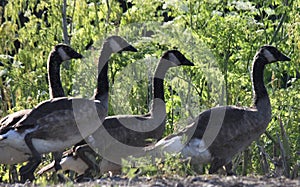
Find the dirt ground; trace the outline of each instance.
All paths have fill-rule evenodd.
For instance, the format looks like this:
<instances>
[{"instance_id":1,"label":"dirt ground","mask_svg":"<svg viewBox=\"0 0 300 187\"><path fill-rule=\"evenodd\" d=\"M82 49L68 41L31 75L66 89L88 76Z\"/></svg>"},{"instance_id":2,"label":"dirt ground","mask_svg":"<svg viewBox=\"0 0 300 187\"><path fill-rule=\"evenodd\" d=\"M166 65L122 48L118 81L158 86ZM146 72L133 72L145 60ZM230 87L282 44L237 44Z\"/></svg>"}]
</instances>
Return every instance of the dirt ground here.
<instances>
[{"instance_id":1,"label":"dirt ground","mask_svg":"<svg viewBox=\"0 0 300 187\"><path fill-rule=\"evenodd\" d=\"M202 175L200 176L191 176L186 178L176 177L177 176L169 177L143 178L137 178L130 181L122 178L117 178L112 180L108 178L106 179L102 179L97 181L98 184L103 185L109 186L114 185L119 186L117 185L126 186L155 186L159 187L168 186L177 187L192 186L198 186L209 187L213 186L224 187L240 187L244 186L248 187L257 186L267 186L271 187L276 186L282 186L293 187L300 186L300 180L290 180L286 178L278 178L254 177L256 176L250 177L222 176L214 175Z\"/></svg>"},{"instance_id":2,"label":"dirt ground","mask_svg":"<svg viewBox=\"0 0 300 187\"><path fill-rule=\"evenodd\" d=\"M230 176L208 175L200 175L198 176L191 176L184 178L176 176L168 177L157 177L151 178L143 177L139 177L132 179L125 178L121 177L116 177L99 179L94 181L78 183L69 184L60 184L55 186L61 187L66 186L82 187L89 186L152 186L159 187L168 186L177 187L194 186L211 187L215 186L220 187L273 187L280 187L278 186L287 187L300 187L300 179L292 180L283 177L275 178L270 178L262 176L249 176L245 177L237 176ZM18 186L39 186L34 184L8 184L0 183L0 186L14 187Z\"/></svg>"}]
</instances>

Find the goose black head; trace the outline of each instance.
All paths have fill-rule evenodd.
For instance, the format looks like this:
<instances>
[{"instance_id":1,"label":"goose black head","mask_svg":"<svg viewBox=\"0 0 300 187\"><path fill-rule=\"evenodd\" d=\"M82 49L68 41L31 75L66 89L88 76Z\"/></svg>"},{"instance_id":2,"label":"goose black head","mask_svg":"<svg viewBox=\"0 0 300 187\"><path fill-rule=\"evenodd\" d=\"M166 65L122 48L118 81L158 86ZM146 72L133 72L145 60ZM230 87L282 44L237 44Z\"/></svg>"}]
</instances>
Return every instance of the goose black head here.
<instances>
[{"instance_id":1,"label":"goose black head","mask_svg":"<svg viewBox=\"0 0 300 187\"><path fill-rule=\"evenodd\" d=\"M106 42L108 42L111 49L113 53L121 53L122 51L126 51L137 52L137 49L135 48L126 41L126 40L119 36L111 36L106 39Z\"/></svg>"},{"instance_id":2,"label":"goose black head","mask_svg":"<svg viewBox=\"0 0 300 187\"><path fill-rule=\"evenodd\" d=\"M84 57L79 53L77 52L69 46L65 44L59 44L55 46L54 49L59 55L61 57L62 61L64 61L72 59L79 59Z\"/></svg>"},{"instance_id":3,"label":"goose black head","mask_svg":"<svg viewBox=\"0 0 300 187\"><path fill-rule=\"evenodd\" d=\"M275 47L268 45L264 45L266 46L262 46L259 52L262 56L268 60L267 64L272 63L278 61L290 61L291 59L282 53Z\"/></svg>"},{"instance_id":4,"label":"goose black head","mask_svg":"<svg viewBox=\"0 0 300 187\"><path fill-rule=\"evenodd\" d=\"M180 65L190 66L194 66L194 64L185 57L182 53L177 50L170 50L166 51L163 55L162 58L171 62L176 66L182 66Z\"/></svg>"}]
</instances>

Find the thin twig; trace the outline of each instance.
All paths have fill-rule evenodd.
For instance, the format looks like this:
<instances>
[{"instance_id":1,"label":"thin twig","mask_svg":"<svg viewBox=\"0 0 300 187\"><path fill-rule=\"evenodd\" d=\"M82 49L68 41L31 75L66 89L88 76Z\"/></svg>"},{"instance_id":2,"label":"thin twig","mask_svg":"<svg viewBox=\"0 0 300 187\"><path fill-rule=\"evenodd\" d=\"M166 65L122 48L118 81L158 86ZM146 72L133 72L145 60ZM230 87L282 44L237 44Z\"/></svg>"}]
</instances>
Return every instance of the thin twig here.
<instances>
[{"instance_id":1,"label":"thin twig","mask_svg":"<svg viewBox=\"0 0 300 187\"><path fill-rule=\"evenodd\" d=\"M290 176L290 161L289 163L290 154L288 140L287 136L285 131L280 117L279 118L279 123L281 131L282 141L282 142L278 139L280 147L281 152L282 154L282 158L284 166L284 172L285 176L289 178ZM279 137L278 134L277 136Z\"/></svg>"},{"instance_id":2,"label":"thin twig","mask_svg":"<svg viewBox=\"0 0 300 187\"><path fill-rule=\"evenodd\" d=\"M76 0L74 0L73 4L72 15L71 20L73 20L75 12L76 6ZM70 34L73 29L73 24L71 22L70 30Z\"/></svg>"},{"instance_id":3,"label":"thin twig","mask_svg":"<svg viewBox=\"0 0 300 187\"><path fill-rule=\"evenodd\" d=\"M265 134L274 144L277 148L281 148L280 147L278 143L272 136L269 132L266 131Z\"/></svg>"},{"instance_id":4,"label":"thin twig","mask_svg":"<svg viewBox=\"0 0 300 187\"><path fill-rule=\"evenodd\" d=\"M106 21L105 34L107 34L109 22L110 20L111 8L109 2L109 0L106 0L107 9L109 10L107 10Z\"/></svg>"},{"instance_id":5,"label":"thin twig","mask_svg":"<svg viewBox=\"0 0 300 187\"><path fill-rule=\"evenodd\" d=\"M280 21L274 33L273 34L272 38L269 44L271 45L272 44L275 42L275 39L279 31L282 27L283 24L285 20L285 18L287 14L285 11L284 14L281 16ZM285 0L284 2L284 6L289 6L288 0ZM293 0L291 0L291 3L290 4L294 3L293 2Z\"/></svg>"},{"instance_id":6,"label":"thin twig","mask_svg":"<svg viewBox=\"0 0 300 187\"><path fill-rule=\"evenodd\" d=\"M63 0L62 11L62 19L63 33L64 43L69 45L70 43L68 35L67 24L67 13L66 15L67 4L66 0Z\"/></svg>"},{"instance_id":7,"label":"thin twig","mask_svg":"<svg viewBox=\"0 0 300 187\"><path fill-rule=\"evenodd\" d=\"M272 45L274 42L276 37L284 22L286 15L286 13L284 13L281 17L280 21L274 33L273 34L272 38L269 44L270 45Z\"/></svg>"},{"instance_id":8,"label":"thin twig","mask_svg":"<svg viewBox=\"0 0 300 187\"><path fill-rule=\"evenodd\" d=\"M269 172L269 168L270 168L268 163L267 161L267 157L269 157L269 155L265 152L264 148L260 145L260 141L258 139L256 142L259 149L259 153L262 153L260 154L262 162L262 167L264 174L270 173Z\"/></svg>"},{"instance_id":9,"label":"thin twig","mask_svg":"<svg viewBox=\"0 0 300 187\"><path fill-rule=\"evenodd\" d=\"M198 95L201 97L202 93L202 91L198 91L200 90L192 83L190 79L189 80L183 77L184 76L177 75L177 79L178 78L184 81L185 81L194 88Z\"/></svg>"},{"instance_id":10,"label":"thin twig","mask_svg":"<svg viewBox=\"0 0 300 187\"><path fill-rule=\"evenodd\" d=\"M248 149L246 149L243 154L243 158L242 169L242 175L245 176L247 175L247 169L249 165L250 162L251 164L250 150Z\"/></svg>"}]
</instances>

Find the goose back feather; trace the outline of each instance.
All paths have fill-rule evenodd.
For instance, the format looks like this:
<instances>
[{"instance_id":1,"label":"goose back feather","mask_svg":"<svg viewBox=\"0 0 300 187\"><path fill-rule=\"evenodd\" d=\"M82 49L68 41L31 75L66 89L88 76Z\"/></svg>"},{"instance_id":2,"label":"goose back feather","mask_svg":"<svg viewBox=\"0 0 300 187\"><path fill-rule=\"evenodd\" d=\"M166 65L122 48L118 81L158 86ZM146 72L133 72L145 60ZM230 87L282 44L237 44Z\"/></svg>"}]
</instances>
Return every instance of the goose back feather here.
<instances>
[{"instance_id":1,"label":"goose back feather","mask_svg":"<svg viewBox=\"0 0 300 187\"><path fill-rule=\"evenodd\" d=\"M22 118L14 127L13 129L4 134L0 134L0 142L7 145L14 146L14 148L29 152L32 156L28 163L20 169L21 177L22 181L30 180L34 179L33 173L41 161L41 154L51 152L55 153L55 161L59 161L61 156L60 151L77 143L85 138L101 125L107 113L107 101L105 100L101 101L102 96L97 93L107 93L108 85L103 85L99 86L100 83L98 82L95 100L84 99L80 98L60 98L47 101L41 103L27 115ZM130 45L126 43L126 46L118 45L119 51L112 51L117 52L124 50L137 50ZM107 77L107 69L98 73L98 80L99 82L99 77ZM103 62L99 61L98 67L101 67ZM59 164L53 164L59 169L61 168ZM112 37L113 41L117 37ZM111 49L106 52L111 53ZM64 58L68 55L64 55Z\"/></svg>"},{"instance_id":2,"label":"goose back feather","mask_svg":"<svg viewBox=\"0 0 300 187\"><path fill-rule=\"evenodd\" d=\"M84 57L73 49L69 46L64 44L57 44L49 54L47 62L48 77L49 85L49 92L50 98L64 96L64 92L61 83L60 76L60 72L59 68L61 63L67 60L74 59L78 59ZM0 156L0 163L9 164L14 164L26 161L30 156L30 154L25 153L10 146L7 146L0 144L0 148L2 153ZM26 115L28 115L31 111L31 109L26 109L10 114L0 120L0 134L4 134L10 130L12 130L14 125L19 121Z\"/></svg>"},{"instance_id":3,"label":"goose back feather","mask_svg":"<svg viewBox=\"0 0 300 187\"><path fill-rule=\"evenodd\" d=\"M116 163L111 162L111 160L117 153L126 151L118 150L118 144L123 144L127 146L139 147L143 147L150 143L147 139L160 139L163 134L165 126L165 119L166 115L164 99L163 84L165 74L169 68L183 65L190 66L194 65L188 60L177 50L170 50L165 53L160 60L155 72L153 80L153 90L154 100L149 113L144 115L122 115L106 117L101 127L91 135L94 142L97 142L97 147L101 156L104 157L99 165L100 173L104 173L113 170L117 171L120 170L120 161L115 161ZM101 155L105 149L107 155ZM76 154L66 156L70 157ZM130 155L122 155L126 157ZM121 159L120 154L118 159ZM94 151L91 147L90 150Z\"/></svg>"},{"instance_id":4,"label":"goose back feather","mask_svg":"<svg viewBox=\"0 0 300 187\"><path fill-rule=\"evenodd\" d=\"M205 163L210 163L211 165L209 172L214 173L221 167L227 164L232 160L233 156L242 151L261 135L266 129L271 119L271 106L267 91L264 85L263 77L263 73L265 65L278 61L289 61L290 59L273 46L262 46L254 57L251 77L253 85L253 94L254 106L250 108L248 107L224 106L212 108L201 113L192 123L179 133L164 138L155 145L145 148L146 152L155 156L163 156L164 151L173 152L181 152L184 157L191 157L191 163L195 166Z\"/></svg>"}]
</instances>

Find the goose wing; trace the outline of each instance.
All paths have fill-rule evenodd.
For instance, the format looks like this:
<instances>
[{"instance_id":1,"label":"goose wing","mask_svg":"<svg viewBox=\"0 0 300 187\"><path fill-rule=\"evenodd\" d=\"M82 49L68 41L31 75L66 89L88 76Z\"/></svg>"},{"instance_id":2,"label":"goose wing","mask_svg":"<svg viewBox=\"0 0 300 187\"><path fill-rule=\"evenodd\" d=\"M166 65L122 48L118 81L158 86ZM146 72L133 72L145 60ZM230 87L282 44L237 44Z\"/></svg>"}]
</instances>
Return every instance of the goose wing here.
<instances>
[{"instance_id":1,"label":"goose wing","mask_svg":"<svg viewBox=\"0 0 300 187\"><path fill-rule=\"evenodd\" d=\"M151 143L149 139L161 139L164 131L165 120L157 120L152 118L150 114L144 115L127 115L111 116L104 119L103 126L103 130L107 131L108 134L112 137L125 145L142 147L147 145Z\"/></svg>"},{"instance_id":2,"label":"goose wing","mask_svg":"<svg viewBox=\"0 0 300 187\"><path fill-rule=\"evenodd\" d=\"M97 129L101 124L107 114L106 108L102 105L100 101L78 98L68 98L57 98L49 100L43 102L33 109L30 113L26 115L15 125L13 127L19 130L36 127L36 128L45 130L45 132L58 132L64 133L73 132L78 130L86 135L85 133L91 133ZM56 134L52 133L54 137Z\"/></svg>"},{"instance_id":3,"label":"goose wing","mask_svg":"<svg viewBox=\"0 0 300 187\"><path fill-rule=\"evenodd\" d=\"M14 125L14 128L20 128L24 126L33 126L38 123L39 120L49 117L49 115L56 113L55 114L59 115L57 116L59 119L60 115L63 115L63 111L68 111L72 110L72 104L71 100L66 97L62 97L60 98L51 99L40 103L21 119L18 123Z\"/></svg>"},{"instance_id":4,"label":"goose wing","mask_svg":"<svg viewBox=\"0 0 300 187\"><path fill-rule=\"evenodd\" d=\"M17 112L10 114L6 116L0 120L0 134L2 134L6 132L12 128L12 126L14 126L17 122L23 118L23 116L31 112L31 109L23 109L25 110L21 110Z\"/></svg>"},{"instance_id":5,"label":"goose wing","mask_svg":"<svg viewBox=\"0 0 300 187\"><path fill-rule=\"evenodd\" d=\"M192 137L203 139L204 134L208 132L207 130L211 130L211 133L218 133L215 135L227 134L226 138L239 134L247 129L247 124L255 120L255 115L257 112L257 110L249 108L230 106L222 106L220 107L215 107L205 111L200 114L194 121L197 127L195 132Z\"/></svg>"},{"instance_id":6,"label":"goose wing","mask_svg":"<svg viewBox=\"0 0 300 187\"><path fill-rule=\"evenodd\" d=\"M210 140L210 144L218 142L222 144L235 138L241 134L245 134L248 129L246 128L245 119L251 119L251 115L255 116L255 110L247 108L227 106L223 106L219 107L215 107L208 110L202 112L187 126L178 132L167 136L156 144L148 147L147 150L155 149L155 147L159 147L174 141L178 139L178 137L183 137L185 138L180 138L180 142L184 140L183 144L194 138L201 139L205 139L206 142Z\"/></svg>"},{"instance_id":7,"label":"goose wing","mask_svg":"<svg viewBox=\"0 0 300 187\"><path fill-rule=\"evenodd\" d=\"M219 107L213 108L202 113L198 117L197 122L197 126L194 132L189 129L193 135L191 135L192 138L196 138L205 141L205 147L209 149L213 156L231 158L233 155L242 150L261 134L262 124L257 117L258 113L256 109L252 108L248 108L231 106L225 106L223 107ZM214 111L216 110L220 110L224 111L221 115Z\"/></svg>"}]
</instances>

